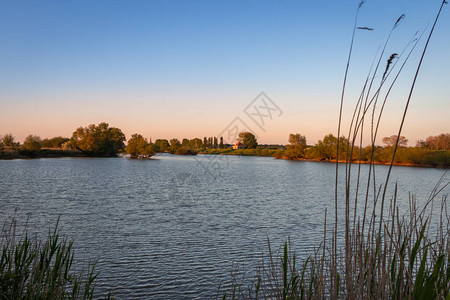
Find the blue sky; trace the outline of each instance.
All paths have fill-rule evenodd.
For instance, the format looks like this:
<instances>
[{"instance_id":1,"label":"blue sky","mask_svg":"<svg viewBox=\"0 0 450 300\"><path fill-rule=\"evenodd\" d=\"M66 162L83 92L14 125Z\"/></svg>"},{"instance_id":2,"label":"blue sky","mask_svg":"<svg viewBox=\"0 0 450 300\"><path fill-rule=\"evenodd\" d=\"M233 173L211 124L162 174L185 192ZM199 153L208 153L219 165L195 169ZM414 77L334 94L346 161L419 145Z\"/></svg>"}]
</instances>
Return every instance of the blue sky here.
<instances>
[{"instance_id":1,"label":"blue sky","mask_svg":"<svg viewBox=\"0 0 450 300\"><path fill-rule=\"evenodd\" d=\"M11 132L21 141L29 132L46 138L58 135L70 136L76 127L104 121L122 129L128 137L136 132L152 138L188 138L217 135L237 116L245 118L243 110L262 90L283 110L283 114L267 123L265 130L257 132L261 143L286 143L289 133L299 132L306 135L308 143L314 143L328 133L336 133L340 92L355 13L359 1L41 1L0 1L0 135ZM368 1L361 10L358 25L373 27L374 31L357 31L344 114L345 121L351 117L351 111L377 49L383 44L391 26L402 13L406 14L405 20L394 33L382 64L390 54L401 51L415 32L429 29L441 1L402 1ZM412 146L417 139L449 131L450 60L448 54L450 43L450 17L446 5L430 44L412 101L404 132ZM395 134L424 39L412 57L390 98L379 137Z\"/></svg>"}]
</instances>

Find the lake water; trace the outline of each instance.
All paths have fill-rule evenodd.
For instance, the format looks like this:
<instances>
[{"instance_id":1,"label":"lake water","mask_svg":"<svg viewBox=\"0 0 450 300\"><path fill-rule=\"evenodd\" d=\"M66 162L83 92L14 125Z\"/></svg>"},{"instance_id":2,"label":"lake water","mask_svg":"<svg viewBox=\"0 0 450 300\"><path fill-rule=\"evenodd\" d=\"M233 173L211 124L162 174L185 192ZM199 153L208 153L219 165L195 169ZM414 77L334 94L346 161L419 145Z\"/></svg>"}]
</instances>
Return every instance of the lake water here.
<instances>
[{"instance_id":1,"label":"lake water","mask_svg":"<svg viewBox=\"0 0 450 300\"><path fill-rule=\"evenodd\" d=\"M102 295L109 290L119 299L214 299L220 283L229 280L233 264L251 275L263 252L267 252L267 237L271 240L272 248L278 248L289 236L297 253L304 258L322 238L324 214L327 207L330 221L334 218L334 195L335 165L331 163L295 162L260 157L214 156L203 155L191 156L161 155L146 161L118 158L72 158L0 161L0 221L11 218L17 208L18 219L25 221L29 215L29 231L42 234L53 228L59 215L61 233L75 240L76 257L80 260L98 259L97 270L101 272L96 290ZM391 198L394 183L398 182L399 189L398 204L404 212L408 207L408 191L416 195L420 206L428 197L434 186L445 171L438 169L403 167L394 167L388 193ZM376 166L377 184L383 181L387 166ZM369 166L362 165L362 174L366 174ZM448 195L448 186L443 192ZM342 216L343 206L338 211Z\"/></svg>"}]
</instances>

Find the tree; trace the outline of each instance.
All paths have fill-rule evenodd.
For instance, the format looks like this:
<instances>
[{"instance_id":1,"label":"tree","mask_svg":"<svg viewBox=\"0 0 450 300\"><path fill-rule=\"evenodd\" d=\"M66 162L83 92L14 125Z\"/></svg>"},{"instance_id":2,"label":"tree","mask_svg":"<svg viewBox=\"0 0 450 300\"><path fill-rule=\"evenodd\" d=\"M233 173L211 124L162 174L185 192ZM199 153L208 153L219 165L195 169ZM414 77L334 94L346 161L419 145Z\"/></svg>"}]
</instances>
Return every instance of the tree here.
<instances>
[{"instance_id":1,"label":"tree","mask_svg":"<svg viewBox=\"0 0 450 300\"><path fill-rule=\"evenodd\" d=\"M163 152L169 149L170 147L169 143L167 139L157 139L155 142L155 146L157 151L159 152Z\"/></svg>"},{"instance_id":2,"label":"tree","mask_svg":"<svg viewBox=\"0 0 450 300\"><path fill-rule=\"evenodd\" d=\"M416 143L416 146L414 147L421 148L429 148L428 143L426 141L422 140L418 140Z\"/></svg>"},{"instance_id":3,"label":"tree","mask_svg":"<svg viewBox=\"0 0 450 300\"><path fill-rule=\"evenodd\" d=\"M291 159L296 159L304 157L304 153L307 146L306 143L306 138L304 135L298 134L290 134L289 137L289 141L290 145L287 146L287 149L285 153L285 156Z\"/></svg>"},{"instance_id":4,"label":"tree","mask_svg":"<svg viewBox=\"0 0 450 300\"><path fill-rule=\"evenodd\" d=\"M120 129L113 127L109 127L108 123L103 122L98 125L92 124L86 127L80 127L74 132L70 141L72 146L77 149L95 156L110 156L114 155L125 148L125 136Z\"/></svg>"},{"instance_id":5,"label":"tree","mask_svg":"<svg viewBox=\"0 0 450 300\"><path fill-rule=\"evenodd\" d=\"M223 137L220 137L220 141L219 146L220 149L224 149Z\"/></svg>"},{"instance_id":6,"label":"tree","mask_svg":"<svg viewBox=\"0 0 450 300\"><path fill-rule=\"evenodd\" d=\"M41 148L41 140L39 136L29 134L25 139L23 146L24 149L30 151L39 151Z\"/></svg>"},{"instance_id":7,"label":"tree","mask_svg":"<svg viewBox=\"0 0 450 300\"><path fill-rule=\"evenodd\" d=\"M44 139L42 139L41 144L42 147L45 148L54 148L50 140L51 139L46 138Z\"/></svg>"},{"instance_id":8,"label":"tree","mask_svg":"<svg viewBox=\"0 0 450 300\"><path fill-rule=\"evenodd\" d=\"M2 139L3 145L6 147L12 147L16 146L15 142L15 138L11 133L7 133Z\"/></svg>"},{"instance_id":9,"label":"tree","mask_svg":"<svg viewBox=\"0 0 450 300\"><path fill-rule=\"evenodd\" d=\"M243 132L239 133L239 141L245 145L243 146L247 149L255 149L257 146L258 145L256 137L251 133L249 132Z\"/></svg>"},{"instance_id":10,"label":"tree","mask_svg":"<svg viewBox=\"0 0 450 300\"><path fill-rule=\"evenodd\" d=\"M317 144L307 153L309 158L324 160L336 159L337 145L337 139L333 134L328 134L322 139L324 140L319 140ZM348 141L345 137L341 136L339 140L339 155L340 155L339 159L345 159L347 150L347 146L349 145Z\"/></svg>"},{"instance_id":11,"label":"tree","mask_svg":"<svg viewBox=\"0 0 450 300\"><path fill-rule=\"evenodd\" d=\"M293 146L302 146L306 147L306 137L303 135L296 133L298 134L290 134L289 137L289 143Z\"/></svg>"},{"instance_id":12,"label":"tree","mask_svg":"<svg viewBox=\"0 0 450 300\"><path fill-rule=\"evenodd\" d=\"M437 136L430 136L426 139L426 143L425 141L427 147L433 150L450 150L450 134L448 133L446 134L441 134Z\"/></svg>"},{"instance_id":13,"label":"tree","mask_svg":"<svg viewBox=\"0 0 450 300\"><path fill-rule=\"evenodd\" d=\"M189 147L190 142L189 139L185 138L183 138L182 142L182 146L185 147Z\"/></svg>"},{"instance_id":14,"label":"tree","mask_svg":"<svg viewBox=\"0 0 450 300\"><path fill-rule=\"evenodd\" d=\"M181 145L180 141L178 139L174 138L170 140L170 147L172 152L176 151Z\"/></svg>"},{"instance_id":15,"label":"tree","mask_svg":"<svg viewBox=\"0 0 450 300\"><path fill-rule=\"evenodd\" d=\"M154 155L153 149L152 145L148 142L146 138L139 134L133 134L128 142L126 149L126 153L133 155Z\"/></svg>"},{"instance_id":16,"label":"tree","mask_svg":"<svg viewBox=\"0 0 450 300\"><path fill-rule=\"evenodd\" d=\"M129 140L128 139L127 145L125 149L126 153L133 155L141 154L140 151L143 148L145 148L145 141L142 135L138 134L133 134Z\"/></svg>"},{"instance_id":17,"label":"tree","mask_svg":"<svg viewBox=\"0 0 450 300\"><path fill-rule=\"evenodd\" d=\"M204 137L203 142L203 148L207 148L207 144L208 142L206 137Z\"/></svg>"},{"instance_id":18,"label":"tree","mask_svg":"<svg viewBox=\"0 0 450 300\"><path fill-rule=\"evenodd\" d=\"M217 137L214 137L214 143L213 141L214 144L213 146L216 150L218 147L218 141Z\"/></svg>"},{"instance_id":19,"label":"tree","mask_svg":"<svg viewBox=\"0 0 450 300\"><path fill-rule=\"evenodd\" d=\"M46 138L41 141L41 146L44 148L61 148L64 143L70 140L68 139L70 138L66 138L59 136L58 137L54 137L50 139Z\"/></svg>"},{"instance_id":20,"label":"tree","mask_svg":"<svg viewBox=\"0 0 450 300\"><path fill-rule=\"evenodd\" d=\"M395 145L397 141L397 135L393 135L389 137L384 137L382 140L383 143L386 144L387 147L390 147ZM398 141L398 146L402 146L406 147L408 142L408 138L407 140L404 136L400 136L399 143Z\"/></svg>"},{"instance_id":21,"label":"tree","mask_svg":"<svg viewBox=\"0 0 450 300\"><path fill-rule=\"evenodd\" d=\"M203 148L202 147L202 140L199 138L195 138L191 140L190 140L189 144L190 148L195 149Z\"/></svg>"}]
</instances>

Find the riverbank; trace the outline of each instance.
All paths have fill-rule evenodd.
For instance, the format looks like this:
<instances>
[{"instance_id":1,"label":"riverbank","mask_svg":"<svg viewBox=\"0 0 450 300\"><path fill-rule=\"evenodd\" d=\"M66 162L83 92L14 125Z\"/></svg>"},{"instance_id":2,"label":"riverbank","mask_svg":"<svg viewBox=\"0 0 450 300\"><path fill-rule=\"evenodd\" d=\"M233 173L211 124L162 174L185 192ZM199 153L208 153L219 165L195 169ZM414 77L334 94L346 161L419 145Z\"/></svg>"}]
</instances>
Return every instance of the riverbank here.
<instances>
[{"instance_id":1,"label":"riverbank","mask_svg":"<svg viewBox=\"0 0 450 300\"><path fill-rule=\"evenodd\" d=\"M396 166L424 167L450 169L450 151L434 151L426 149L422 150L415 148L406 148L398 151L393 164ZM198 154L225 155L273 157L279 159L297 161L328 162L336 163L336 158L297 157L285 156L286 150L270 149L264 149L258 148L256 149L212 149L200 150ZM390 159L374 160L373 164L378 165L388 165L391 163ZM370 164L370 160L363 158L360 164ZM358 159L353 159L352 163L359 163ZM340 159L339 163L345 163L345 159Z\"/></svg>"},{"instance_id":2,"label":"riverbank","mask_svg":"<svg viewBox=\"0 0 450 300\"><path fill-rule=\"evenodd\" d=\"M46 158L51 158L74 157L89 157L89 155L80 151L76 150L51 149L42 149L38 151L34 151L11 149L2 149L0 152L0 160L23 159Z\"/></svg>"},{"instance_id":3,"label":"riverbank","mask_svg":"<svg viewBox=\"0 0 450 300\"><path fill-rule=\"evenodd\" d=\"M171 155L194 155L198 154L221 155L249 156L268 157L273 157L277 159L296 161L325 162L336 163L335 158L328 159L309 157L294 158L284 155L286 150L272 149L264 149L259 148L255 149L207 149L197 150L177 151ZM406 156L400 151L393 165L398 166L420 167L433 168L441 168L446 169L450 168L450 151L432 151L428 150L419 157L414 157ZM49 149L42 149L38 151L33 151L9 149L2 149L0 152L0 160L21 159L52 158L75 157L94 157L87 153L77 150ZM378 165L389 165L391 160L377 160L372 163ZM369 164L370 160L363 159L360 164ZM354 159L352 162L356 164L360 162ZM339 160L340 163L345 163L345 160Z\"/></svg>"},{"instance_id":4,"label":"riverbank","mask_svg":"<svg viewBox=\"0 0 450 300\"><path fill-rule=\"evenodd\" d=\"M448 166L443 166L428 164L418 164L403 162L394 162L393 165L396 166L418 167L427 168L441 168L446 169L450 167ZM286 157L275 157L276 159L280 159L294 161L320 162L332 163L336 163L335 159L330 160L312 159L302 158L294 159ZM358 160L354 160L353 159L352 164L358 164L360 163L364 165L371 164L369 161L363 161L359 162ZM376 161L371 163L374 165L390 165L390 162L386 162ZM348 163L344 160L339 160L338 162L343 164Z\"/></svg>"},{"instance_id":5,"label":"riverbank","mask_svg":"<svg viewBox=\"0 0 450 300\"><path fill-rule=\"evenodd\" d=\"M223 155L227 155L248 156L254 156L273 157L278 154L284 153L283 152L283 150L273 149L265 149L258 148L254 149L204 149L199 151L198 154L202 154Z\"/></svg>"}]
</instances>

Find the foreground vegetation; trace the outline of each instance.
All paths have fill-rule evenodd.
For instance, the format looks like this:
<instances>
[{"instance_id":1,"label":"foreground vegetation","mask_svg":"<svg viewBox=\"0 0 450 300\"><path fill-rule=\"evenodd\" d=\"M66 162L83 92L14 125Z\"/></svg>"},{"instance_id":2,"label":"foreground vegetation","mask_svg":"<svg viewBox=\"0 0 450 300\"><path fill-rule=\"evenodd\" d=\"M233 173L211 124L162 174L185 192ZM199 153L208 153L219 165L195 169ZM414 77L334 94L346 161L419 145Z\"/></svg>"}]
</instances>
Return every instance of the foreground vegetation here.
<instances>
[{"instance_id":1,"label":"foreground vegetation","mask_svg":"<svg viewBox=\"0 0 450 300\"><path fill-rule=\"evenodd\" d=\"M447 197L443 197L441 203L440 224L438 228L429 228L430 215L417 207L415 201L411 201L410 214L403 216L398 216L398 208L392 205L388 217L383 220L380 232L374 214L369 214L367 224L359 222L349 229L345 244L335 253L328 237L325 223L323 243L317 246L316 250L304 261L298 261L289 241L284 244L280 251L272 251L270 242L268 242L268 252L256 269L256 275L250 282L237 270L232 270L231 281L228 288L219 288L220 293L217 298L228 299L395 299L450 299L450 263L449 220L446 204ZM434 200L430 198L427 206ZM436 235L429 234L431 229ZM365 230L364 225L370 227Z\"/></svg>"},{"instance_id":2,"label":"foreground vegetation","mask_svg":"<svg viewBox=\"0 0 450 300\"><path fill-rule=\"evenodd\" d=\"M74 254L72 241L60 236L57 224L54 231L48 233L46 240L40 240L36 237L29 237L26 230L18 230L17 221L14 217L10 222L4 223L0 238L1 247L0 268L0 299L4 300L11 299L93 299L97 275L94 269L95 264L88 265L81 271L73 271Z\"/></svg>"},{"instance_id":3,"label":"foreground vegetation","mask_svg":"<svg viewBox=\"0 0 450 300\"><path fill-rule=\"evenodd\" d=\"M264 257L250 283L236 272L232 273L230 284L219 289L218 298L227 299L441 299L450 300L450 217L447 206L447 195L440 194L450 183L443 175L421 208L413 196L409 196L409 210L403 215L397 205L398 186L392 196L387 195L391 171L395 162L415 159L421 163L428 160L448 161L448 148L440 150L423 147L406 148L406 140L401 134L406 114L427 47L442 9L447 2L442 2L421 55L403 112L403 116L397 135L383 139L388 145L383 148L376 147L375 142L384 106L391 90L419 39L414 37L405 49L406 55L394 53L387 58L386 69L378 70L392 33L405 17L401 15L393 26L381 51L363 85L361 95L356 103L347 137L341 137L341 124L346 82L356 30L373 30L368 27L357 27L357 17L364 1L358 6L342 91L337 134L338 138L329 135L313 147L307 150L305 138L299 135L289 137L291 143L286 152L293 157L318 158L336 161L334 221L331 225L327 224L327 210L325 210L323 240L305 261L299 262L287 241L280 252L273 252L269 244L268 254ZM377 161L389 161L389 167L386 178L376 178L375 165ZM339 166L345 167L345 193L339 193ZM371 143L369 147L363 147L364 123L369 128ZM360 165L363 161L369 163L367 179L362 180ZM381 95L382 88L391 76L395 72L385 93ZM345 209L344 216L337 214L340 207ZM403 63L396 68L397 63L401 58ZM440 213L433 211L435 204ZM338 161L343 161L346 165L340 165Z\"/></svg>"}]
</instances>

